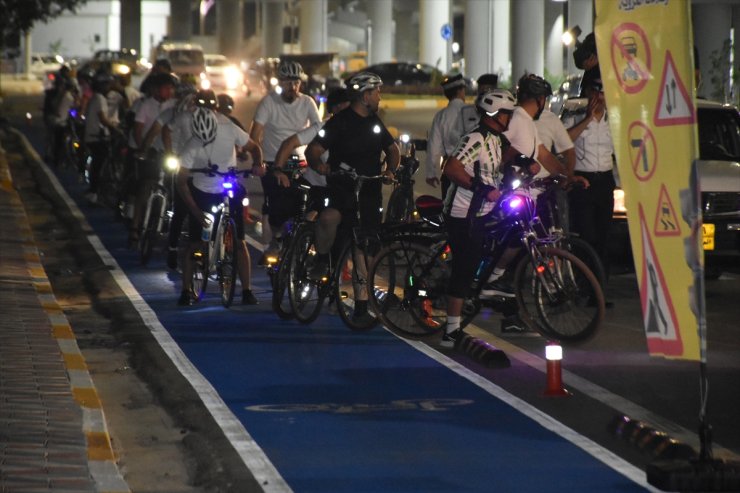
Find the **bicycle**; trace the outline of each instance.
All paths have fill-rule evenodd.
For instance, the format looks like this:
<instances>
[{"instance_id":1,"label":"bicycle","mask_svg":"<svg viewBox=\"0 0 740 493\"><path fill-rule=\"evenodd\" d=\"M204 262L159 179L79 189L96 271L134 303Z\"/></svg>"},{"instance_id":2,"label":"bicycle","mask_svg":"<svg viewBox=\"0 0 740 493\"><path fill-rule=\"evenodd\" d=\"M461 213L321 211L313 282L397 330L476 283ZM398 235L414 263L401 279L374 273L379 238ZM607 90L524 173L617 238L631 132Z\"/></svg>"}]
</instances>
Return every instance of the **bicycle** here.
<instances>
[{"instance_id":1,"label":"bicycle","mask_svg":"<svg viewBox=\"0 0 740 493\"><path fill-rule=\"evenodd\" d=\"M414 183L413 177L419 166L419 162L415 155L415 143L407 141L406 145L409 149L407 153L401 157L401 161L399 167L394 174L396 179L386 208L385 223L391 223L410 222L415 220L414 197L413 191Z\"/></svg>"},{"instance_id":2,"label":"bicycle","mask_svg":"<svg viewBox=\"0 0 740 493\"><path fill-rule=\"evenodd\" d=\"M318 316L325 299L329 296L344 323L353 330L368 330L375 326L377 322L374 316L371 321L359 321L353 318L355 293L367 288L367 268L370 251L378 241L377 233L366 231L358 226L351 230L344 241L336 241L331 251L329 273L321 279L311 279L308 274L317 254L315 248L315 228L305 227L295 238L295 250L290 257L288 290L291 307L296 319L305 324L313 322ZM355 180L354 193L358 201L363 184L368 181L388 179L385 175L367 176L359 176L345 164L336 174L348 176ZM359 223L360 211L358 206L356 214Z\"/></svg>"},{"instance_id":3,"label":"bicycle","mask_svg":"<svg viewBox=\"0 0 740 493\"><path fill-rule=\"evenodd\" d=\"M585 264L570 252L554 247L559 237L547 233L536 214L536 207L525 186L504 190L487 221L480 225L486 232L485 254L471 283L471 296L464 301L461 327L467 326L480 311L483 302L478 295L507 246L518 240L522 244L524 254L515 269L514 285L521 318L527 326L548 338L567 343L581 342L591 337L603 321L605 306L600 283ZM404 338L426 340L439 336L446 322L446 289L450 274L449 264L450 252L446 237L439 226L440 237L432 245L422 244L412 238L398 240L383 248L370 267L368 277L372 287L369 303L376 314L389 330ZM422 213L438 218L442 203L437 199L436 211Z\"/></svg>"},{"instance_id":4,"label":"bicycle","mask_svg":"<svg viewBox=\"0 0 740 493\"><path fill-rule=\"evenodd\" d=\"M160 171L160 176L158 182L152 189L148 197L142 222L142 230L140 234L139 245L140 260L142 265L147 265L157 241L161 236L166 235L169 229L169 223L173 215L173 204L175 189L176 170L179 166L179 160L174 156L167 156L162 162L164 169ZM165 186L165 179L170 182Z\"/></svg>"},{"instance_id":5,"label":"bicycle","mask_svg":"<svg viewBox=\"0 0 740 493\"><path fill-rule=\"evenodd\" d=\"M251 170L237 170L231 167L225 172L219 172L217 164L206 168L190 170L194 172L200 172L213 176L223 176L222 187L222 202L212 209L213 217L209 232L215 225L216 230L215 234L209 233L209 237L200 248L193 253L192 296L197 301L203 300L211 273L215 274L215 279L218 283L221 301L224 307L228 307L233 303L238 266L237 244L244 239L238 236L234 215L236 211L235 201L239 199L239 195L245 195L241 200L243 208L248 205L248 199L245 194L245 190L238 182L240 175L246 177L251 174Z\"/></svg>"}]
</instances>

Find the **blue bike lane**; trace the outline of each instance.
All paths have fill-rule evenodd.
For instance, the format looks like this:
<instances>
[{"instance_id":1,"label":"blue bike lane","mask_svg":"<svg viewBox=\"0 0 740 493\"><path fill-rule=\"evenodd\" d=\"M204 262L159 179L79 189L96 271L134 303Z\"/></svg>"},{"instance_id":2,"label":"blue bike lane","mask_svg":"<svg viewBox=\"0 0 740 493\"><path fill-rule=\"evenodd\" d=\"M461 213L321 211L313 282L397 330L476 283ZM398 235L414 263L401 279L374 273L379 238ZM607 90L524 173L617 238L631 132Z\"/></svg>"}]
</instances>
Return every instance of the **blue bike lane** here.
<instances>
[{"instance_id":1,"label":"blue bike lane","mask_svg":"<svg viewBox=\"0 0 740 493\"><path fill-rule=\"evenodd\" d=\"M85 204L81 186L69 176L60 176L69 203L92 228L91 240L166 351L189 379L266 491L327 492L511 491L524 492L561 491L625 492L650 490L644 472L428 346L401 340L379 327L367 332L351 332L337 316L325 312L310 326L281 320L270 311L269 281L260 267L253 267L253 289L262 303L256 307L222 308L213 282L205 301L188 308L175 306L181 283L179 274L166 271L162 252L156 252L148 266L140 266L137 252L126 248L126 232L110 210ZM260 255L252 249L253 261Z\"/></svg>"}]
</instances>

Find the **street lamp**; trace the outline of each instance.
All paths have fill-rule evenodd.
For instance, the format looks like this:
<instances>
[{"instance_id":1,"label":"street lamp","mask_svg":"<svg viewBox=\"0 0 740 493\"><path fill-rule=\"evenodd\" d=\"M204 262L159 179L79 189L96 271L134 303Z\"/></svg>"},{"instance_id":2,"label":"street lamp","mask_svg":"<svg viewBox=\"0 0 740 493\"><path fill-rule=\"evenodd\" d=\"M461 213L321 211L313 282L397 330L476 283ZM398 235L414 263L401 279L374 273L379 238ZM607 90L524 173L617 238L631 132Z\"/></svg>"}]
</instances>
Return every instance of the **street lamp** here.
<instances>
[{"instance_id":1,"label":"street lamp","mask_svg":"<svg viewBox=\"0 0 740 493\"><path fill-rule=\"evenodd\" d=\"M563 43L567 46L575 45L576 49L580 44L578 38L582 32L581 28L577 25L572 28L564 32L561 38Z\"/></svg>"}]
</instances>

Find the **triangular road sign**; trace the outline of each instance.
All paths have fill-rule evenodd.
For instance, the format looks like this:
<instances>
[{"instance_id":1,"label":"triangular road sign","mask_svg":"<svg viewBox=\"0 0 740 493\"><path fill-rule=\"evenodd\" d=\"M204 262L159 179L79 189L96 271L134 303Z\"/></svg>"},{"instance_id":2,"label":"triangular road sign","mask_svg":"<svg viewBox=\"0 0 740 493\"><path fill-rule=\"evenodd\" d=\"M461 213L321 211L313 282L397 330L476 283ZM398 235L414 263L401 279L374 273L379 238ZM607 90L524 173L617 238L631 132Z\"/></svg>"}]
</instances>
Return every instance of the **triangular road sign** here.
<instances>
[{"instance_id":1,"label":"triangular road sign","mask_svg":"<svg viewBox=\"0 0 740 493\"><path fill-rule=\"evenodd\" d=\"M641 203L639 207L640 225L642 240L642 274L640 282L640 291L643 315L643 320L650 355L661 355L677 357L683 356L683 344L676 314L668 287L646 224L643 208Z\"/></svg>"},{"instance_id":2,"label":"triangular road sign","mask_svg":"<svg viewBox=\"0 0 740 493\"><path fill-rule=\"evenodd\" d=\"M661 184L661 189L656 209L653 232L657 236L681 236L681 230L679 222L665 184Z\"/></svg>"},{"instance_id":3,"label":"triangular road sign","mask_svg":"<svg viewBox=\"0 0 740 493\"><path fill-rule=\"evenodd\" d=\"M685 87L675 66L670 50L667 50L664 64L659 96L654 116L654 125L661 126L691 124L695 122L695 114L694 105L691 97Z\"/></svg>"}]
</instances>

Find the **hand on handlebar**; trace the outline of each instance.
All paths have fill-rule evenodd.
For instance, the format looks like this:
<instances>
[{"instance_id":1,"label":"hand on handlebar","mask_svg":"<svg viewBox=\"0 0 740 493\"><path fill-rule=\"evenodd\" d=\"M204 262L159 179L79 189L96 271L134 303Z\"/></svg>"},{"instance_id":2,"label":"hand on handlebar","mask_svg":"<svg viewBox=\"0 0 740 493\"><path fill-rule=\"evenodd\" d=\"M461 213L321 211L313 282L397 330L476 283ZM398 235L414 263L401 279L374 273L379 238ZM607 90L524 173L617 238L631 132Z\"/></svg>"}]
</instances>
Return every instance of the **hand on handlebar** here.
<instances>
[{"instance_id":1,"label":"hand on handlebar","mask_svg":"<svg viewBox=\"0 0 740 493\"><path fill-rule=\"evenodd\" d=\"M570 175L566 183L566 188L584 188L586 189L590 187L590 183L585 177L577 175Z\"/></svg>"},{"instance_id":2,"label":"hand on handlebar","mask_svg":"<svg viewBox=\"0 0 740 493\"><path fill-rule=\"evenodd\" d=\"M282 170L278 168L274 169L274 174L279 186L285 187L286 188L290 187L290 179L288 175Z\"/></svg>"},{"instance_id":3,"label":"hand on handlebar","mask_svg":"<svg viewBox=\"0 0 740 493\"><path fill-rule=\"evenodd\" d=\"M252 175L260 177L265 176L267 168L266 167L265 163L260 163L258 164L254 164L252 167Z\"/></svg>"},{"instance_id":4,"label":"hand on handlebar","mask_svg":"<svg viewBox=\"0 0 740 493\"><path fill-rule=\"evenodd\" d=\"M393 183L395 179L395 175L393 170L388 169L383 172L383 175L386 177L383 179L383 183L387 185Z\"/></svg>"}]
</instances>

